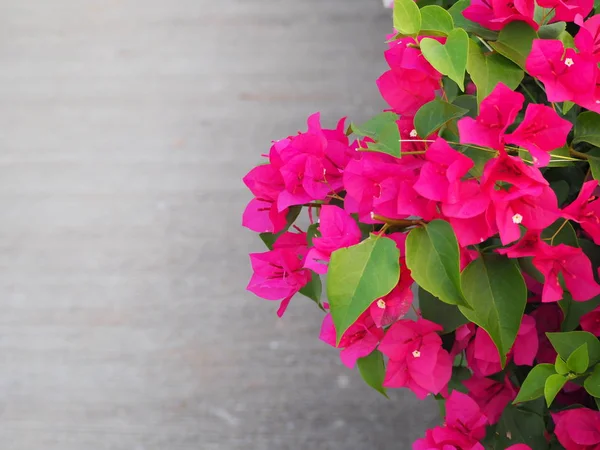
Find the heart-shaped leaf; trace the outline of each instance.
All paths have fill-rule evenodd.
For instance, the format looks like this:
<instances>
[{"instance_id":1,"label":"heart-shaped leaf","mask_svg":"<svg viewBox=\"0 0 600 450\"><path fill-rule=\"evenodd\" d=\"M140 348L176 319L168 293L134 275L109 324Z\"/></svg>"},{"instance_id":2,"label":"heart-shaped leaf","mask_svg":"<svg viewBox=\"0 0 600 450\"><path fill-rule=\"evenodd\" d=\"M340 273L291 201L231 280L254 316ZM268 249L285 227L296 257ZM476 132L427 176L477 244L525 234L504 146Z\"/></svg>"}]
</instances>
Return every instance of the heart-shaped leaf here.
<instances>
[{"instance_id":1,"label":"heart-shaped leaf","mask_svg":"<svg viewBox=\"0 0 600 450\"><path fill-rule=\"evenodd\" d=\"M414 120L414 125L419 137L426 138L439 129L445 124L454 119L461 117L466 114L468 110L443 101L440 99L436 99L427 103L420 108L415 115Z\"/></svg>"},{"instance_id":2,"label":"heart-shaped leaf","mask_svg":"<svg viewBox=\"0 0 600 450\"><path fill-rule=\"evenodd\" d=\"M464 79L467 62L467 58L469 46L469 39L467 34L462 28L457 28L449 33L445 44L442 44L435 39L425 38L420 42L420 47L423 55L434 68L457 83L463 92L464 90Z\"/></svg>"},{"instance_id":3,"label":"heart-shaped leaf","mask_svg":"<svg viewBox=\"0 0 600 450\"><path fill-rule=\"evenodd\" d=\"M421 28L421 14L419 8L413 0L394 0L393 21L394 28L402 35L416 36L419 32Z\"/></svg>"},{"instance_id":4,"label":"heart-shaped leaf","mask_svg":"<svg viewBox=\"0 0 600 450\"><path fill-rule=\"evenodd\" d=\"M429 5L421 8L420 12L421 14L421 30L429 35L433 35L433 33L444 35L444 36L450 34L454 28L454 23L451 15L442 7L435 5Z\"/></svg>"}]
</instances>

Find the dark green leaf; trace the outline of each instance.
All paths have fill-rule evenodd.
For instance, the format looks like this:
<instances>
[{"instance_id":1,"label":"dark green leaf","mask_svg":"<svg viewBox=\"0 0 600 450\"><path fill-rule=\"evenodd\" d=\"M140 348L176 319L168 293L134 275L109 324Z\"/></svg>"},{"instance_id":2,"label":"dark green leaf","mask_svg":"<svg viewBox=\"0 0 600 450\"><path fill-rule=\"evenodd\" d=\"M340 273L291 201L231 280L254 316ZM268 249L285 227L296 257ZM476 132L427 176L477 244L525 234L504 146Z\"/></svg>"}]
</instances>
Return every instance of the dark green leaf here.
<instances>
[{"instance_id":1,"label":"dark green leaf","mask_svg":"<svg viewBox=\"0 0 600 450\"><path fill-rule=\"evenodd\" d=\"M567 382L567 378L564 376L559 374L555 374L549 376L546 380L544 387L544 395L548 408L551 405L556 396Z\"/></svg>"},{"instance_id":2,"label":"dark green leaf","mask_svg":"<svg viewBox=\"0 0 600 450\"><path fill-rule=\"evenodd\" d=\"M327 295L338 341L340 340L343 334L370 305L375 299L387 295L397 283L400 275L399 262L399 252L394 241L384 237L373 236L354 246L337 250L332 254L328 269L327 290Z\"/></svg>"},{"instance_id":3,"label":"dark green leaf","mask_svg":"<svg viewBox=\"0 0 600 450\"><path fill-rule=\"evenodd\" d=\"M560 356L565 360L578 348L585 343L587 344L590 364L593 365L600 361L600 343L594 335L590 333L582 331L574 331L570 332L546 333L551 343Z\"/></svg>"},{"instance_id":4,"label":"dark green leaf","mask_svg":"<svg viewBox=\"0 0 600 450\"><path fill-rule=\"evenodd\" d=\"M555 361L555 367L556 373L560 374L561 375L567 375L570 371L566 363L558 354Z\"/></svg>"},{"instance_id":5,"label":"dark green leaf","mask_svg":"<svg viewBox=\"0 0 600 450\"><path fill-rule=\"evenodd\" d=\"M474 118L478 115L478 106L476 97L472 95L459 95L451 102L455 105L468 111L465 115ZM489 153L487 152L483 152L478 149L478 153Z\"/></svg>"},{"instance_id":6,"label":"dark green leaf","mask_svg":"<svg viewBox=\"0 0 600 450\"><path fill-rule=\"evenodd\" d=\"M265 244L269 250L272 250L273 245L279 236L286 232L295 221L299 215L302 209L302 206L291 206L286 217L287 222L285 227L279 232L275 234L267 232L268 233L260 233L259 235L261 239Z\"/></svg>"},{"instance_id":7,"label":"dark green leaf","mask_svg":"<svg viewBox=\"0 0 600 450\"><path fill-rule=\"evenodd\" d=\"M568 220L564 219L559 219L542 232L542 239L552 239L546 243L553 245L565 244L574 247L579 247L577 236L572 226Z\"/></svg>"},{"instance_id":8,"label":"dark green leaf","mask_svg":"<svg viewBox=\"0 0 600 450\"><path fill-rule=\"evenodd\" d=\"M380 351L376 350L367 356L358 359L357 364L361 375L365 383L386 397L387 397L386 389L383 387L383 383L385 376L385 365L383 357Z\"/></svg>"},{"instance_id":9,"label":"dark green leaf","mask_svg":"<svg viewBox=\"0 0 600 450\"><path fill-rule=\"evenodd\" d=\"M567 332L572 331L578 327L582 316L587 313L593 310L598 306L600 306L600 295L584 302L574 301L569 294L565 293L564 297L558 303L563 312L564 319L562 323L561 330Z\"/></svg>"},{"instance_id":10,"label":"dark green leaf","mask_svg":"<svg viewBox=\"0 0 600 450\"><path fill-rule=\"evenodd\" d=\"M562 206L567 199L569 194L569 187L568 183L564 180L558 180L550 183L550 186L556 194L559 206Z\"/></svg>"},{"instance_id":11,"label":"dark green leaf","mask_svg":"<svg viewBox=\"0 0 600 450\"><path fill-rule=\"evenodd\" d=\"M586 142L600 148L600 115L591 111L587 111L582 113L577 117L575 127L573 144L580 142Z\"/></svg>"},{"instance_id":12,"label":"dark green leaf","mask_svg":"<svg viewBox=\"0 0 600 450\"><path fill-rule=\"evenodd\" d=\"M533 449L538 450L544 450L548 448L548 444L544 436L546 431L545 423L542 416L528 411L522 410L514 406L509 405L504 411L498 424L497 429L497 441L495 449L505 449L515 444L520 443L526 444Z\"/></svg>"},{"instance_id":13,"label":"dark green leaf","mask_svg":"<svg viewBox=\"0 0 600 450\"><path fill-rule=\"evenodd\" d=\"M318 237L320 236L319 225L318 223L312 223L307 229L307 238L308 246L311 247L313 246L313 239L314 237Z\"/></svg>"},{"instance_id":14,"label":"dark green leaf","mask_svg":"<svg viewBox=\"0 0 600 450\"><path fill-rule=\"evenodd\" d=\"M453 81L446 77L443 77L442 82L444 91L447 101L453 103L459 93L459 89L457 84ZM456 105L459 106L461 105Z\"/></svg>"},{"instance_id":15,"label":"dark green leaf","mask_svg":"<svg viewBox=\"0 0 600 450\"><path fill-rule=\"evenodd\" d=\"M506 58L501 55L496 53L489 55L485 54L476 42L471 39L469 42L469 48L467 68L472 80L475 84L477 88L477 97L479 103L488 96L500 81L512 89L516 89L519 85L523 78L524 74L523 70Z\"/></svg>"},{"instance_id":16,"label":"dark green leaf","mask_svg":"<svg viewBox=\"0 0 600 450\"><path fill-rule=\"evenodd\" d=\"M589 363L589 356L588 352L587 343L584 343L574 351L571 354L566 361L567 366L571 372L578 374L583 374L588 369Z\"/></svg>"},{"instance_id":17,"label":"dark green leaf","mask_svg":"<svg viewBox=\"0 0 600 450\"><path fill-rule=\"evenodd\" d=\"M468 380L472 375L469 369L465 367L452 367L452 376L450 382L448 383L448 387L450 391L455 390L465 393L469 392L462 382Z\"/></svg>"},{"instance_id":18,"label":"dark green leaf","mask_svg":"<svg viewBox=\"0 0 600 450\"><path fill-rule=\"evenodd\" d=\"M539 28L538 34L541 39L558 39L562 32L564 32L566 28L566 22L555 22L555 23L544 25Z\"/></svg>"},{"instance_id":19,"label":"dark green leaf","mask_svg":"<svg viewBox=\"0 0 600 450\"><path fill-rule=\"evenodd\" d=\"M488 40L496 40L498 33L485 28L476 23L466 19L462 13L470 4L470 0L458 0L448 11L453 18L455 28L461 28L468 32L476 35Z\"/></svg>"},{"instance_id":20,"label":"dark green leaf","mask_svg":"<svg viewBox=\"0 0 600 450\"><path fill-rule=\"evenodd\" d=\"M416 36L419 32L421 28L421 16L418 5L412 0L394 0L393 21L394 28L400 33L404 35L409 35Z\"/></svg>"},{"instance_id":21,"label":"dark green leaf","mask_svg":"<svg viewBox=\"0 0 600 450\"><path fill-rule=\"evenodd\" d=\"M457 306L448 304L443 302L419 286L418 295L418 299L422 317L443 326L443 333L449 333L455 330L460 326L468 322L468 321L460 311Z\"/></svg>"},{"instance_id":22,"label":"dark green leaf","mask_svg":"<svg viewBox=\"0 0 600 450\"><path fill-rule=\"evenodd\" d=\"M425 226L413 229L409 234L406 241L406 264L412 272L412 276L416 282L426 290L444 302L451 304L466 304L460 288L459 253L458 243L452 228L447 222L440 220L434 220Z\"/></svg>"},{"instance_id":23,"label":"dark green leaf","mask_svg":"<svg viewBox=\"0 0 600 450\"><path fill-rule=\"evenodd\" d=\"M489 42L489 45L499 53L507 58L522 68L525 68L525 62L528 56L531 51L533 40L538 37L537 33L529 25L524 22L516 21L508 24L500 31L497 42Z\"/></svg>"},{"instance_id":24,"label":"dark green leaf","mask_svg":"<svg viewBox=\"0 0 600 450\"><path fill-rule=\"evenodd\" d=\"M422 106L417 112L414 118L414 125L418 135L425 139L438 130L445 124L452 120L460 117L466 114L468 110L459 107L443 101L438 98Z\"/></svg>"},{"instance_id":25,"label":"dark green leaf","mask_svg":"<svg viewBox=\"0 0 600 450\"><path fill-rule=\"evenodd\" d=\"M451 79L456 82L460 89L464 91L464 79L467 62L467 57L469 45L469 39L467 33L461 28L456 28L448 34L445 44L442 44L435 39L427 38L422 39L420 43L420 48L425 59L437 70Z\"/></svg>"},{"instance_id":26,"label":"dark green leaf","mask_svg":"<svg viewBox=\"0 0 600 450\"><path fill-rule=\"evenodd\" d=\"M544 388L547 378L556 373L555 368L552 364L539 364L532 368L522 385L517 396L513 402L513 404L534 400L540 397L544 394Z\"/></svg>"},{"instance_id":27,"label":"dark green leaf","mask_svg":"<svg viewBox=\"0 0 600 450\"><path fill-rule=\"evenodd\" d=\"M596 398L600 398L600 365L596 365L592 373L586 378L584 383L584 387L589 394Z\"/></svg>"},{"instance_id":28,"label":"dark green leaf","mask_svg":"<svg viewBox=\"0 0 600 450\"><path fill-rule=\"evenodd\" d=\"M521 272L516 264L506 257L494 254L483 254L464 269L461 275L461 284L463 292L468 304L472 309L461 307L461 312L470 320L486 330L494 342L500 354L502 366L506 363L506 356L513 344L519 329L527 300L527 289Z\"/></svg>"},{"instance_id":29,"label":"dark green leaf","mask_svg":"<svg viewBox=\"0 0 600 450\"><path fill-rule=\"evenodd\" d=\"M303 287L299 292L303 295L314 301L322 310L323 308L321 303L322 285L321 279L319 275L311 271L312 276L308 284Z\"/></svg>"},{"instance_id":30,"label":"dark green leaf","mask_svg":"<svg viewBox=\"0 0 600 450\"><path fill-rule=\"evenodd\" d=\"M470 147L462 147L462 152L467 156L474 161L475 166L469 172L472 176L477 177L481 177L486 163L491 159L495 157L495 153L483 151Z\"/></svg>"},{"instance_id":31,"label":"dark green leaf","mask_svg":"<svg viewBox=\"0 0 600 450\"><path fill-rule=\"evenodd\" d=\"M434 34L431 32L438 32L442 35L447 35L454 29L454 25L452 17L444 8L434 5L420 7L421 15L421 30L423 30L423 34L430 36Z\"/></svg>"}]
</instances>

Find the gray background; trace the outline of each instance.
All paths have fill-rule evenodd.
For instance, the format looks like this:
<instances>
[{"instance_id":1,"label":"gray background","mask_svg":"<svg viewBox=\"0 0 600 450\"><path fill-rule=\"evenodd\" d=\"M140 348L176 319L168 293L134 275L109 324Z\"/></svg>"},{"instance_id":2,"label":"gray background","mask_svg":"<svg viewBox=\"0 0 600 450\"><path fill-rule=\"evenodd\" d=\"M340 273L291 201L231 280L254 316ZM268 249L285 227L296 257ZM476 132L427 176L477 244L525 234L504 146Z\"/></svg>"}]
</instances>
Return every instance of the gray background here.
<instances>
[{"instance_id":1,"label":"gray background","mask_svg":"<svg viewBox=\"0 0 600 450\"><path fill-rule=\"evenodd\" d=\"M416 401L411 392L396 392L390 402L364 386L358 375L340 365L336 351L318 340L321 313L307 300L296 298L282 321L275 316L276 305L243 291L250 275L247 252L262 250L258 237L240 227L240 214L250 197L240 181L273 140L304 128L305 116L319 110L330 127L344 114L359 122L383 108L374 81L385 68L382 54L392 21L377 0L0 0L0 449L5 450L101 450L403 449L437 418L434 404Z\"/></svg>"}]
</instances>

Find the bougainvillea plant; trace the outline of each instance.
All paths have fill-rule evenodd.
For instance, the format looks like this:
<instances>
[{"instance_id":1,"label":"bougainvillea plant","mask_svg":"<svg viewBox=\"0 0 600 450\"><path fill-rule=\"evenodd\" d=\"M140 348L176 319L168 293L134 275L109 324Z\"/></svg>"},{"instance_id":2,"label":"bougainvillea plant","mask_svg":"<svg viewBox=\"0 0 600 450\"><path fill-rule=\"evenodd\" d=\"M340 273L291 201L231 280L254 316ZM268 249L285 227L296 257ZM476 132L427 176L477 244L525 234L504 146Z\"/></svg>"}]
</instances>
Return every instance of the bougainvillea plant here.
<instances>
[{"instance_id":1,"label":"bougainvillea plant","mask_svg":"<svg viewBox=\"0 0 600 450\"><path fill-rule=\"evenodd\" d=\"M251 170L243 180L254 196L243 215L243 225L260 234L269 251L249 255L254 273L247 288L260 297L279 302L278 314L282 316L297 293L312 299L325 313L319 338L339 350L341 361L350 368L357 366L365 381L385 396L388 389L409 388L420 400L434 395L445 418L442 425L429 430L413 445L416 450L437 449L600 449L600 185L600 16L591 0L398 0L394 4L394 33L388 36L385 58L390 68L376 82L390 108L363 124L346 126L344 118L332 129L322 127L318 113L309 117L307 130L274 142L263 163ZM327 276L326 296L321 294L321 276Z\"/></svg>"}]
</instances>

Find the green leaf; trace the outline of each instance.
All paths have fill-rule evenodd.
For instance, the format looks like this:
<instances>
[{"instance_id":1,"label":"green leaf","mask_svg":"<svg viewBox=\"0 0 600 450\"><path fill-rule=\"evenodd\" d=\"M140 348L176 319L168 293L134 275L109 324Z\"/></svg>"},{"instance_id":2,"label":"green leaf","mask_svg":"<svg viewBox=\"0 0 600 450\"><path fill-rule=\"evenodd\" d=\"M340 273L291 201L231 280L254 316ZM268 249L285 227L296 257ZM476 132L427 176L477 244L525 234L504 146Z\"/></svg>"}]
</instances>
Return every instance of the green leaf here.
<instances>
[{"instance_id":1,"label":"green leaf","mask_svg":"<svg viewBox=\"0 0 600 450\"><path fill-rule=\"evenodd\" d=\"M400 116L390 112L384 112L374 117L365 123L359 126L352 124L351 127L353 133L358 136L366 136L376 141L368 143L366 148L362 148L362 150L374 151L389 154L396 157L401 157L400 138L400 133L396 122Z\"/></svg>"},{"instance_id":2,"label":"green leaf","mask_svg":"<svg viewBox=\"0 0 600 450\"><path fill-rule=\"evenodd\" d=\"M572 331L578 327L582 316L587 313L593 310L598 306L600 306L600 295L584 302L574 301L569 294L565 293L564 297L558 303L563 312L564 318L561 327L561 331L567 332Z\"/></svg>"},{"instance_id":3,"label":"green leaf","mask_svg":"<svg viewBox=\"0 0 600 450\"><path fill-rule=\"evenodd\" d=\"M459 95L451 102L455 105L461 108L469 110L466 115L473 118L476 118L478 111L478 106L476 97L472 95ZM478 153L488 153L492 155L494 153L487 152L483 152L478 149Z\"/></svg>"},{"instance_id":4,"label":"green leaf","mask_svg":"<svg viewBox=\"0 0 600 450\"><path fill-rule=\"evenodd\" d=\"M565 115L575 106L575 103L570 101L567 101L563 102L562 110L562 114Z\"/></svg>"},{"instance_id":5,"label":"green leaf","mask_svg":"<svg viewBox=\"0 0 600 450\"><path fill-rule=\"evenodd\" d=\"M455 28L448 36L444 45L434 39L428 38L421 39L420 48L425 59L437 70L457 83L461 90L464 91L464 79L467 62L467 57L469 45L469 39L467 34L462 28Z\"/></svg>"},{"instance_id":6,"label":"green leaf","mask_svg":"<svg viewBox=\"0 0 600 450\"><path fill-rule=\"evenodd\" d=\"M406 241L406 264L412 272L412 276L418 285L446 303L467 305L460 288L459 251L458 243L452 228L447 222L440 220L434 220L425 226L413 229L409 234Z\"/></svg>"},{"instance_id":7,"label":"green leaf","mask_svg":"<svg viewBox=\"0 0 600 450\"><path fill-rule=\"evenodd\" d=\"M394 0L393 19L393 24L395 29L400 33L404 35L409 35L416 36L419 32L421 28L421 16L419 8L413 0Z\"/></svg>"},{"instance_id":8,"label":"green leaf","mask_svg":"<svg viewBox=\"0 0 600 450\"><path fill-rule=\"evenodd\" d=\"M591 111L587 111L580 114L579 115L576 120L574 132L574 137L573 144L581 142L586 142L600 148L600 115Z\"/></svg>"},{"instance_id":9,"label":"green leaf","mask_svg":"<svg viewBox=\"0 0 600 450\"><path fill-rule=\"evenodd\" d=\"M308 246L311 247L313 246L313 239L320 236L319 225L319 223L312 223L307 229L307 238Z\"/></svg>"},{"instance_id":10,"label":"green leaf","mask_svg":"<svg viewBox=\"0 0 600 450\"><path fill-rule=\"evenodd\" d=\"M535 3L534 12L534 21L540 25L544 25L548 23L554 16L555 12L554 8L545 8Z\"/></svg>"},{"instance_id":11,"label":"green leaf","mask_svg":"<svg viewBox=\"0 0 600 450\"><path fill-rule=\"evenodd\" d=\"M569 194L569 184L564 180L559 180L550 182L550 186L556 194L559 206L562 206L567 199Z\"/></svg>"},{"instance_id":12,"label":"green leaf","mask_svg":"<svg viewBox=\"0 0 600 450\"><path fill-rule=\"evenodd\" d=\"M385 377L385 365L383 357L380 351L374 350L372 353L365 357L358 359L357 364L361 375L365 383L388 398L386 390L383 386L383 382Z\"/></svg>"},{"instance_id":13,"label":"green leaf","mask_svg":"<svg viewBox=\"0 0 600 450\"><path fill-rule=\"evenodd\" d=\"M383 128L391 123L395 123L400 118L397 114L390 112L382 112L361 125L351 124L352 133L358 136L364 136L369 137L375 140L378 140Z\"/></svg>"},{"instance_id":14,"label":"green leaf","mask_svg":"<svg viewBox=\"0 0 600 450\"><path fill-rule=\"evenodd\" d=\"M456 390L465 393L469 392L462 382L472 377L472 375L469 369L465 367L452 367L452 375L448 385L449 391Z\"/></svg>"},{"instance_id":15,"label":"green leaf","mask_svg":"<svg viewBox=\"0 0 600 450\"><path fill-rule=\"evenodd\" d=\"M555 22L555 23L544 25L539 28L538 32L539 38L544 39L558 39L562 32L564 32L566 28L566 22Z\"/></svg>"},{"instance_id":16,"label":"green leaf","mask_svg":"<svg viewBox=\"0 0 600 450\"><path fill-rule=\"evenodd\" d=\"M481 150L466 146L461 147L463 153L471 159L472 159L475 165L469 172L472 176L478 178L482 176L485 165L489 160L495 157L495 154L491 152L481 151Z\"/></svg>"},{"instance_id":17,"label":"green leaf","mask_svg":"<svg viewBox=\"0 0 600 450\"><path fill-rule=\"evenodd\" d=\"M544 436L546 429L544 420L541 415L509 405L505 409L496 428L497 439L496 444L493 448L498 449L505 449L515 444L520 443L526 444L531 448L537 450L544 450L548 448L548 444Z\"/></svg>"},{"instance_id":18,"label":"green leaf","mask_svg":"<svg viewBox=\"0 0 600 450\"><path fill-rule=\"evenodd\" d=\"M587 344L589 357L589 363L593 365L600 361L600 342L593 334L582 331L574 331L570 332L566 332L546 333L551 343L560 356L565 360L578 348L585 343Z\"/></svg>"},{"instance_id":19,"label":"green leaf","mask_svg":"<svg viewBox=\"0 0 600 450\"><path fill-rule=\"evenodd\" d=\"M469 322L460 311L457 306L448 304L443 302L419 286L418 295L418 299L422 317L444 327L443 333L449 333L455 330L460 326Z\"/></svg>"},{"instance_id":20,"label":"green leaf","mask_svg":"<svg viewBox=\"0 0 600 450\"><path fill-rule=\"evenodd\" d=\"M547 377L544 387L544 395L548 408L551 405L556 396L567 382L567 378L564 376L559 374L555 374Z\"/></svg>"},{"instance_id":21,"label":"green leaf","mask_svg":"<svg viewBox=\"0 0 600 450\"><path fill-rule=\"evenodd\" d=\"M517 88L522 80L524 75L523 70L506 58L499 54L495 53L490 55L484 54L478 44L474 40L469 40L469 50L467 62L467 70L476 86L478 102L481 102L484 98L488 96L499 82L503 83L513 90Z\"/></svg>"},{"instance_id":22,"label":"green leaf","mask_svg":"<svg viewBox=\"0 0 600 450\"><path fill-rule=\"evenodd\" d=\"M314 301L321 309L323 309L322 302L321 304L322 286L321 277L316 273L311 271L311 279L299 292L303 295Z\"/></svg>"},{"instance_id":23,"label":"green leaf","mask_svg":"<svg viewBox=\"0 0 600 450\"><path fill-rule=\"evenodd\" d=\"M600 365L596 365L592 373L585 379L584 383L584 387L589 394L596 398L600 398Z\"/></svg>"},{"instance_id":24,"label":"green leaf","mask_svg":"<svg viewBox=\"0 0 600 450\"><path fill-rule=\"evenodd\" d=\"M457 84L453 81L446 77L442 79L443 88L445 96L448 102L454 103L454 99L455 100L459 93L459 89Z\"/></svg>"},{"instance_id":25,"label":"green leaf","mask_svg":"<svg viewBox=\"0 0 600 450\"><path fill-rule=\"evenodd\" d=\"M279 236L286 232L295 221L299 215L302 209L302 206L291 206L286 217L286 226L282 230L275 234L268 232L259 234L260 237L270 251L271 249L272 251L273 245Z\"/></svg>"},{"instance_id":26,"label":"green leaf","mask_svg":"<svg viewBox=\"0 0 600 450\"><path fill-rule=\"evenodd\" d=\"M557 373L561 375L567 375L570 371L568 367L566 362L558 355L557 355L554 366Z\"/></svg>"},{"instance_id":27,"label":"green leaf","mask_svg":"<svg viewBox=\"0 0 600 450\"><path fill-rule=\"evenodd\" d=\"M454 23L451 15L442 7L434 5L425 6L420 9L421 17L421 30L423 30L423 34L431 36L433 32L438 32L444 36L450 33L454 28Z\"/></svg>"},{"instance_id":28,"label":"green leaf","mask_svg":"<svg viewBox=\"0 0 600 450\"><path fill-rule=\"evenodd\" d=\"M472 309L461 307L461 312L470 320L486 330L496 345L500 355L502 367L506 362L506 356L513 344L519 329L527 300L527 289L521 272L516 264L506 257L495 254L484 254L467 266L461 274L461 284L464 296Z\"/></svg>"},{"instance_id":29,"label":"green leaf","mask_svg":"<svg viewBox=\"0 0 600 450\"><path fill-rule=\"evenodd\" d=\"M571 372L578 374L583 374L588 369L589 363L589 356L588 352L587 343L584 343L574 351L571 354L566 361L567 366Z\"/></svg>"},{"instance_id":30,"label":"green leaf","mask_svg":"<svg viewBox=\"0 0 600 450\"><path fill-rule=\"evenodd\" d=\"M564 219L559 219L542 232L542 239L552 239L546 243L553 245L565 244L574 247L579 247L577 236L572 226L568 220Z\"/></svg>"},{"instance_id":31,"label":"green leaf","mask_svg":"<svg viewBox=\"0 0 600 450\"><path fill-rule=\"evenodd\" d=\"M470 4L470 0L459 0L451 7L448 10L453 19L455 28L461 28L470 33L475 34L487 40L495 40L499 33L487 29L476 23L466 19L462 13Z\"/></svg>"},{"instance_id":32,"label":"green leaf","mask_svg":"<svg viewBox=\"0 0 600 450\"><path fill-rule=\"evenodd\" d=\"M369 306L375 299L387 295L396 285L399 279L400 272L399 263L399 252L394 241L388 238L371 235L369 238L354 246L337 250L332 253L328 269L327 294L333 321L335 326L338 343L344 333Z\"/></svg>"},{"instance_id":33,"label":"green leaf","mask_svg":"<svg viewBox=\"0 0 600 450\"><path fill-rule=\"evenodd\" d=\"M558 38L563 44L565 48L576 48L576 47L573 36L568 32L566 31L562 31L558 37Z\"/></svg>"},{"instance_id":34,"label":"green leaf","mask_svg":"<svg viewBox=\"0 0 600 450\"><path fill-rule=\"evenodd\" d=\"M589 166L591 170L592 175L595 180L600 180L600 158L589 155L588 156L588 160Z\"/></svg>"},{"instance_id":35,"label":"green leaf","mask_svg":"<svg viewBox=\"0 0 600 450\"><path fill-rule=\"evenodd\" d=\"M534 400L540 397L544 394L544 388L547 378L557 373L553 364L539 364L533 367L522 384L517 396L513 402L515 404Z\"/></svg>"},{"instance_id":36,"label":"green leaf","mask_svg":"<svg viewBox=\"0 0 600 450\"><path fill-rule=\"evenodd\" d=\"M499 53L507 58L522 68L525 68L525 62L528 56L531 51L533 40L537 38L538 36L534 29L524 22L516 21L508 24L500 31L497 42L489 42L490 46Z\"/></svg>"},{"instance_id":37,"label":"green leaf","mask_svg":"<svg viewBox=\"0 0 600 450\"><path fill-rule=\"evenodd\" d=\"M416 113L414 119L414 125L418 135L425 139L438 130L444 125L454 119L461 117L469 111L449 103L445 102L438 98L422 106Z\"/></svg>"}]
</instances>

